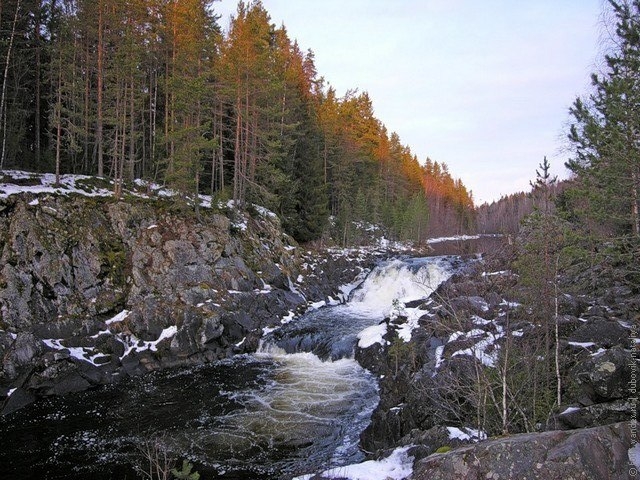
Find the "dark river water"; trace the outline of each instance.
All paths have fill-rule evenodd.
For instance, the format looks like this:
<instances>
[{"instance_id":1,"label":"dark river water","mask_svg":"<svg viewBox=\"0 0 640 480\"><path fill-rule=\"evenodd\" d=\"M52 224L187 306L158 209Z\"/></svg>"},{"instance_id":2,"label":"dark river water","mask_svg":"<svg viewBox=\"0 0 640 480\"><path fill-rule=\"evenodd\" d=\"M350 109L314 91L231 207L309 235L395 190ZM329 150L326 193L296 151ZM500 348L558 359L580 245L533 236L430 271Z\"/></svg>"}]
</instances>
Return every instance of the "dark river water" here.
<instances>
[{"instance_id":1,"label":"dark river water","mask_svg":"<svg viewBox=\"0 0 640 480\"><path fill-rule=\"evenodd\" d=\"M141 479L140 471L149 472L149 459L170 453L172 460L189 459L203 479L286 479L327 468L357 463L365 458L358 447L359 435L367 425L378 400L376 379L353 360L352 355L358 332L381 321L388 312L393 298L408 300L425 297L454 271L460 260L453 257L434 257L400 262L387 262L376 269L353 295L350 303L312 311L265 337L263 351L200 367L152 373L141 377L124 379L116 384L77 394L44 399L0 419L2 435L0 453L1 477L15 479Z\"/></svg>"}]
</instances>

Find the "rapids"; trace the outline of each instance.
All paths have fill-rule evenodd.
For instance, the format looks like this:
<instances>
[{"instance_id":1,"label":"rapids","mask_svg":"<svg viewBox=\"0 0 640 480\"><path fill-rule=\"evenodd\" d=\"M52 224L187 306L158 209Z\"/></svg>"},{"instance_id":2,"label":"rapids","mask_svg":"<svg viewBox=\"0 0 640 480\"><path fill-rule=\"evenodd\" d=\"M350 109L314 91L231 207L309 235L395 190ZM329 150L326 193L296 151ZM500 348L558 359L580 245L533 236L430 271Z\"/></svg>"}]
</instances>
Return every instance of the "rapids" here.
<instances>
[{"instance_id":1,"label":"rapids","mask_svg":"<svg viewBox=\"0 0 640 480\"><path fill-rule=\"evenodd\" d=\"M338 467L362 461L365 455L358 448L359 436L367 425L378 400L376 379L352 359L358 333L382 321L398 303L426 297L461 265L458 256L385 261L373 270L345 304L314 310L266 335L258 352L199 367L154 373L141 377L125 379L113 385L64 397L47 398L0 419L3 434L0 463L7 478L44 479L85 479L138 478L134 467L148 468L142 454L146 447L157 441L179 458L189 458L203 478L250 479L283 479L332 467Z\"/></svg>"}]
</instances>

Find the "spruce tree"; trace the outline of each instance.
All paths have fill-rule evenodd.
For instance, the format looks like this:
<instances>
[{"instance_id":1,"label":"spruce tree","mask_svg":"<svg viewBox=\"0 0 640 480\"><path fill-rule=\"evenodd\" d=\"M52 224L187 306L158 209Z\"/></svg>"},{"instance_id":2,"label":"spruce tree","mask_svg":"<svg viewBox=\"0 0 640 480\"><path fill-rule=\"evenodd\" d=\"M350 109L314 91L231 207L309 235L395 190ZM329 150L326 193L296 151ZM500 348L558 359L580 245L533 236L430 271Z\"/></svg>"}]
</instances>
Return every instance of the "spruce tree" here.
<instances>
[{"instance_id":1,"label":"spruce tree","mask_svg":"<svg viewBox=\"0 0 640 480\"><path fill-rule=\"evenodd\" d=\"M640 0L624 1L608 0L616 20L615 29L614 48L605 58L605 68L602 74L592 74L593 93L586 99L577 98L570 111L573 118L569 136L575 156L565 165L576 175L578 182L578 192L573 197L571 208L587 221L592 220L607 227L606 233L616 235L629 233L640 238L640 9Z\"/></svg>"}]
</instances>

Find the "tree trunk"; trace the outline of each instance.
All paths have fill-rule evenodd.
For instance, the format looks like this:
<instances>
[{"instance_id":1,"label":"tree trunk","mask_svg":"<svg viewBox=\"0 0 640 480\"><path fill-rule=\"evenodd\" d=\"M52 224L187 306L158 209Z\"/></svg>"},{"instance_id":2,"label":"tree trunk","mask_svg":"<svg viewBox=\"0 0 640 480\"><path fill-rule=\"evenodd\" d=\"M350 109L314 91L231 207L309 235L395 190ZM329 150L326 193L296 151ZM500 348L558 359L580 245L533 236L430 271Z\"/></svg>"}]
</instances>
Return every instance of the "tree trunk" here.
<instances>
[{"instance_id":1,"label":"tree trunk","mask_svg":"<svg viewBox=\"0 0 640 480\"><path fill-rule=\"evenodd\" d=\"M555 293L554 297L555 305L555 363L557 406L559 407L562 402L562 380L560 368L560 360L559 315L559 297L558 284L559 256L556 257L556 275L554 281Z\"/></svg>"},{"instance_id":2,"label":"tree trunk","mask_svg":"<svg viewBox=\"0 0 640 480\"><path fill-rule=\"evenodd\" d=\"M127 169L127 180L132 181L135 177L135 101L134 80L132 75L131 80L130 91L130 104L129 135L129 155Z\"/></svg>"},{"instance_id":3,"label":"tree trunk","mask_svg":"<svg viewBox=\"0 0 640 480\"><path fill-rule=\"evenodd\" d=\"M104 176L104 157L103 134L103 92L104 74L103 67L104 43L103 32L104 28L103 7L103 0L98 0L98 35L97 58L97 114L96 137L96 144L98 160L98 167L97 174L100 178Z\"/></svg>"},{"instance_id":4,"label":"tree trunk","mask_svg":"<svg viewBox=\"0 0 640 480\"><path fill-rule=\"evenodd\" d=\"M40 32L41 24L41 13L42 7L41 0L37 0L35 6L35 17L34 21L35 39L35 113L34 135L35 137L34 147L35 161L36 167L40 167L41 151L41 143L40 139L41 135L41 65L41 36Z\"/></svg>"},{"instance_id":5,"label":"tree trunk","mask_svg":"<svg viewBox=\"0 0 640 480\"><path fill-rule=\"evenodd\" d=\"M61 143L62 130L61 125L62 94L62 58L59 56L58 63L58 76L55 111L56 131L56 143L55 166L55 185L58 186L60 182L60 165Z\"/></svg>"},{"instance_id":6,"label":"tree trunk","mask_svg":"<svg viewBox=\"0 0 640 480\"><path fill-rule=\"evenodd\" d=\"M7 107L6 102L9 68L15 35L17 22L20 8L20 0L18 0L16 4L16 8L12 24L12 28L7 51L3 80L2 91L0 99L0 119L2 122L2 147L0 153L0 170L3 168L6 156L6 138L7 130L6 126L7 120L7 112L6 114Z\"/></svg>"},{"instance_id":7,"label":"tree trunk","mask_svg":"<svg viewBox=\"0 0 640 480\"><path fill-rule=\"evenodd\" d=\"M91 94L91 75L85 75L83 107L84 125L84 131L83 133L84 137L83 160L83 173L92 173L93 169L93 164L95 158L90 159L92 162L91 169L89 160L90 120ZM84 57L84 67L88 69L91 64L90 55L89 41L87 38L84 48L85 48Z\"/></svg>"},{"instance_id":8,"label":"tree trunk","mask_svg":"<svg viewBox=\"0 0 640 480\"><path fill-rule=\"evenodd\" d=\"M640 237L640 171L639 173L640 167L632 167L632 216L633 232L636 237Z\"/></svg>"},{"instance_id":9,"label":"tree trunk","mask_svg":"<svg viewBox=\"0 0 640 480\"><path fill-rule=\"evenodd\" d=\"M236 100L236 126L234 148L234 174L233 195L233 199L236 204L242 201L241 196L241 168L242 162L241 158L242 154L241 137L241 132L243 119L241 114L242 108L240 97L238 93Z\"/></svg>"}]
</instances>

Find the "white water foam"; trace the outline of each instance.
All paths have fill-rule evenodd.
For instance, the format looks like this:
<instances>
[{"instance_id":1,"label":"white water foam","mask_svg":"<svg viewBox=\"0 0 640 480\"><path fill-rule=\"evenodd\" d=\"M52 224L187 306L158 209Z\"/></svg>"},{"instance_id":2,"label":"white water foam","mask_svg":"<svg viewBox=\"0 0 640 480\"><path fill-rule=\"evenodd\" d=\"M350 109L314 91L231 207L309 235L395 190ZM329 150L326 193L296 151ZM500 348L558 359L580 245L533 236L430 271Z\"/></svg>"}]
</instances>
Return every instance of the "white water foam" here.
<instances>
[{"instance_id":1,"label":"white water foam","mask_svg":"<svg viewBox=\"0 0 640 480\"><path fill-rule=\"evenodd\" d=\"M274 362L278 367L269 375L267 383L261 388L226 393L230 399L244 407L222 417L215 441L223 451L252 451L258 455L262 455L275 446L291 446L310 456L325 443L339 441L332 450L331 461L339 464L347 460L362 458L357 446L359 435L366 425L377 402L377 388L370 374L353 359L343 359L325 363L312 353L287 354L272 346L255 354L256 358Z\"/></svg>"},{"instance_id":2,"label":"white water foam","mask_svg":"<svg viewBox=\"0 0 640 480\"><path fill-rule=\"evenodd\" d=\"M428 297L438 286L452 275L453 271L450 264L437 257L430 257L403 261L395 260L383 263L374 269L361 286L352 293L349 305L355 309L384 316L388 315L395 304L399 304Z\"/></svg>"}]
</instances>

